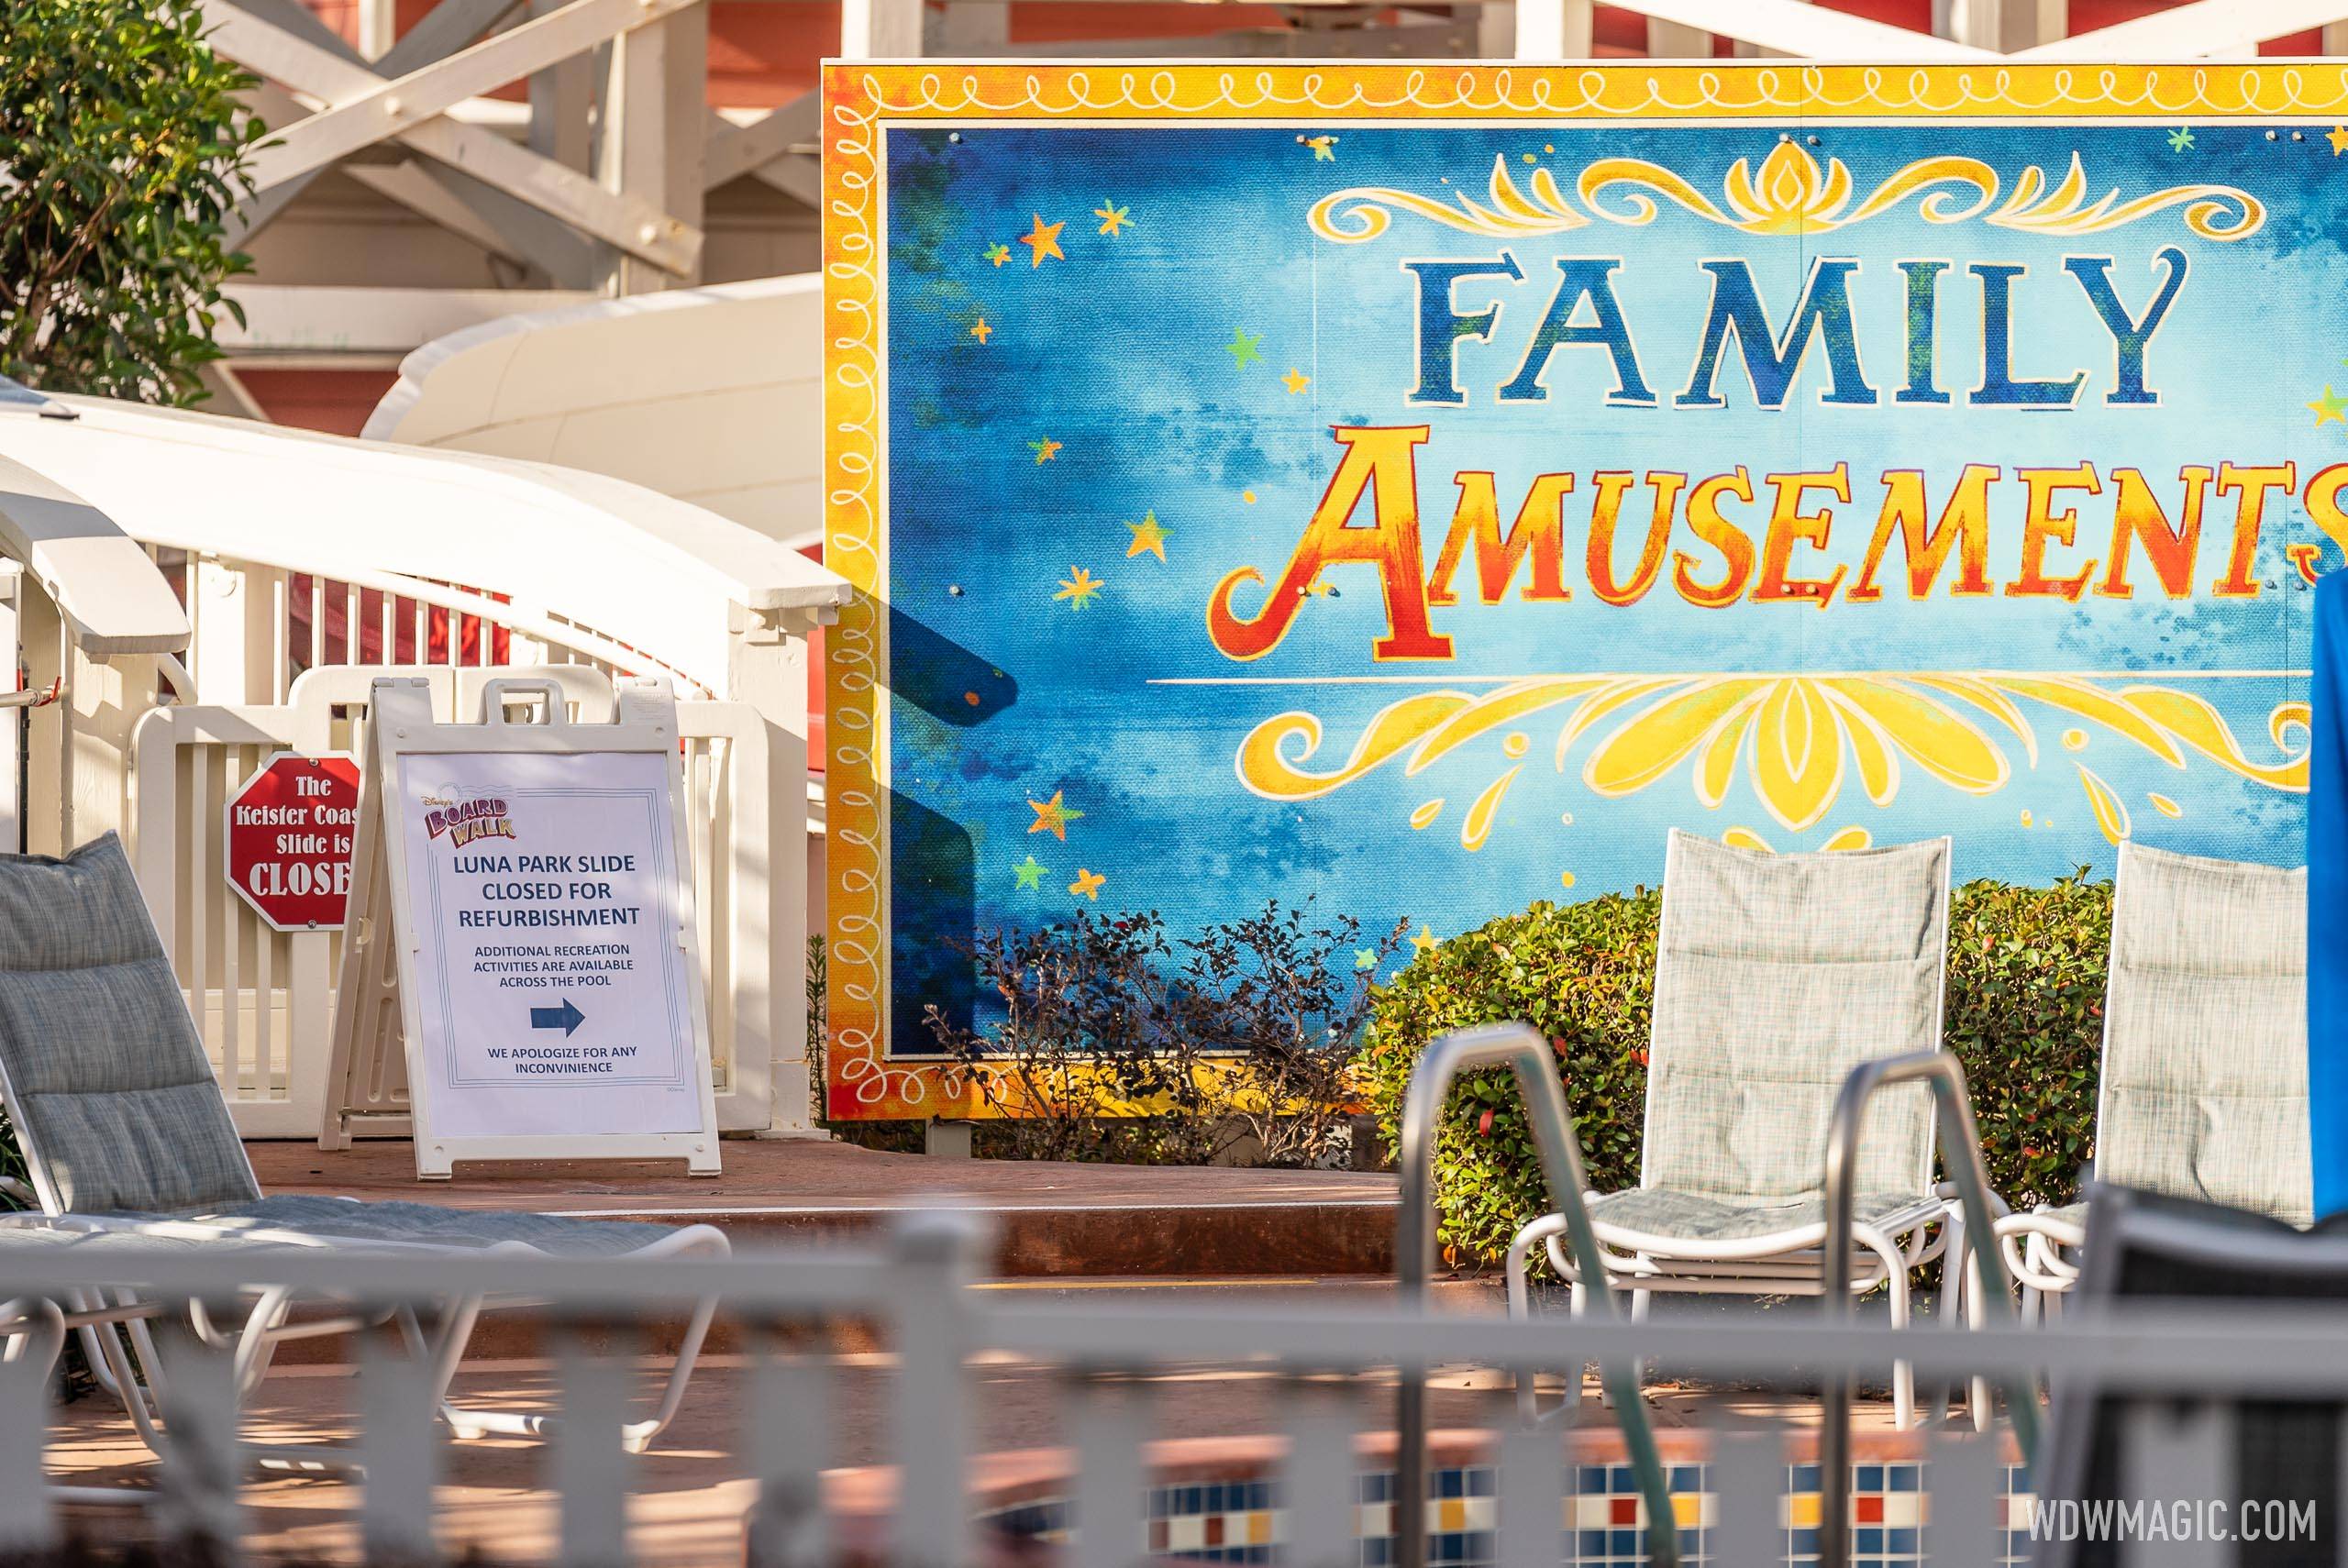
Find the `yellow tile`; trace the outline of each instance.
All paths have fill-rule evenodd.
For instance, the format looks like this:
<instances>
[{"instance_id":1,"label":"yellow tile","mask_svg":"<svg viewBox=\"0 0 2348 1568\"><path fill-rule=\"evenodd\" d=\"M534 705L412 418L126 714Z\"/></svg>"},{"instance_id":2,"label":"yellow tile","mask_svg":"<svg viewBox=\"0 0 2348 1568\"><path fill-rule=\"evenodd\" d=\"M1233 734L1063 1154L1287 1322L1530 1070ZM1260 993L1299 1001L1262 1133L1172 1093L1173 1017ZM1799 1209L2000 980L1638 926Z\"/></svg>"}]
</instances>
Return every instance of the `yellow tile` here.
<instances>
[{"instance_id":1,"label":"yellow tile","mask_svg":"<svg viewBox=\"0 0 2348 1568\"><path fill-rule=\"evenodd\" d=\"M1789 1527L1794 1529L1813 1529L1819 1527L1822 1516L1820 1495L1815 1493L1800 1493L1791 1495L1787 1499Z\"/></svg>"},{"instance_id":2,"label":"yellow tile","mask_svg":"<svg viewBox=\"0 0 2348 1568\"><path fill-rule=\"evenodd\" d=\"M1439 1501L1437 1529L1445 1532L1456 1532L1466 1529L1466 1507L1464 1499L1446 1498Z\"/></svg>"},{"instance_id":3,"label":"yellow tile","mask_svg":"<svg viewBox=\"0 0 2348 1568\"><path fill-rule=\"evenodd\" d=\"M1271 1514L1268 1511L1257 1510L1246 1515L1246 1529L1248 1544L1270 1544L1272 1540Z\"/></svg>"},{"instance_id":4,"label":"yellow tile","mask_svg":"<svg viewBox=\"0 0 2348 1568\"><path fill-rule=\"evenodd\" d=\"M1702 1523L1702 1496L1695 1494L1675 1494L1672 1498L1673 1510L1676 1523L1682 1528L1697 1527Z\"/></svg>"}]
</instances>

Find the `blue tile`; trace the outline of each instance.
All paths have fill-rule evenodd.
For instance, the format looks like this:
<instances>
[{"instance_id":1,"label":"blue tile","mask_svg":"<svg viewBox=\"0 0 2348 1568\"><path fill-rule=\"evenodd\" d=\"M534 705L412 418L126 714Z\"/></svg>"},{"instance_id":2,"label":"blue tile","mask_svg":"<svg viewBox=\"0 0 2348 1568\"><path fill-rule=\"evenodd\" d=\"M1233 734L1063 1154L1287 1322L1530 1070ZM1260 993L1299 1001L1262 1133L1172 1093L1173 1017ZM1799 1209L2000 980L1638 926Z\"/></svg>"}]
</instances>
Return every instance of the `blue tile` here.
<instances>
[{"instance_id":1,"label":"blue tile","mask_svg":"<svg viewBox=\"0 0 2348 1568\"><path fill-rule=\"evenodd\" d=\"M1616 1529L1609 1532L1609 1550L1616 1555L1627 1558L1638 1553L1641 1546L1637 1532L1630 1529Z\"/></svg>"},{"instance_id":2,"label":"blue tile","mask_svg":"<svg viewBox=\"0 0 2348 1568\"><path fill-rule=\"evenodd\" d=\"M1466 1495L1469 1496L1490 1496L1495 1495L1495 1472L1489 1466L1469 1467L1465 1473Z\"/></svg>"},{"instance_id":3,"label":"blue tile","mask_svg":"<svg viewBox=\"0 0 2348 1568\"><path fill-rule=\"evenodd\" d=\"M1881 1492L1884 1488L1884 1466L1877 1463L1855 1466L1855 1490L1864 1492Z\"/></svg>"},{"instance_id":4,"label":"blue tile","mask_svg":"<svg viewBox=\"0 0 2348 1568\"><path fill-rule=\"evenodd\" d=\"M1901 1528L1886 1530L1887 1551L1896 1554L1914 1554L1920 1551L1920 1532L1914 1528Z\"/></svg>"},{"instance_id":5,"label":"blue tile","mask_svg":"<svg viewBox=\"0 0 2348 1568\"><path fill-rule=\"evenodd\" d=\"M1922 1466L1914 1463L1901 1463L1886 1466L1888 1490L1895 1492L1913 1492L1919 1490Z\"/></svg>"},{"instance_id":6,"label":"blue tile","mask_svg":"<svg viewBox=\"0 0 2348 1568\"><path fill-rule=\"evenodd\" d=\"M1701 1467L1694 1465L1678 1465L1670 1468L1667 1474L1667 1485L1670 1491L1676 1494L1691 1494L1702 1491Z\"/></svg>"},{"instance_id":7,"label":"blue tile","mask_svg":"<svg viewBox=\"0 0 2348 1568\"><path fill-rule=\"evenodd\" d=\"M1575 1488L1578 1495L1594 1496L1603 1494L1607 1489L1607 1471L1603 1466L1581 1465L1575 1469Z\"/></svg>"},{"instance_id":8,"label":"blue tile","mask_svg":"<svg viewBox=\"0 0 2348 1568\"><path fill-rule=\"evenodd\" d=\"M1863 1553L1879 1554L1883 1551L1885 1531L1879 1528L1867 1527L1856 1529L1853 1533L1855 1550Z\"/></svg>"},{"instance_id":9,"label":"blue tile","mask_svg":"<svg viewBox=\"0 0 2348 1568\"><path fill-rule=\"evenodd\" d=\"M1460 1468L1451 1467L1439 1470L1435 1476L1435 1486L1433 1496L1444 1498L1456 1498L1464 1496L1465 1474Z\"/></svg>"},{"instance_id":10,"label":"blue tile","mask_svg":"<svg viewBox=\"0 0 2348 1568\"><path fill-rule=\"evenodd\" d=\"M1822 1468L1816 1463L1798 1464L1791 1466L1791 1486L1794 1491L1816 1491L1821 1487Z\"/></svg>"}]
</instances>

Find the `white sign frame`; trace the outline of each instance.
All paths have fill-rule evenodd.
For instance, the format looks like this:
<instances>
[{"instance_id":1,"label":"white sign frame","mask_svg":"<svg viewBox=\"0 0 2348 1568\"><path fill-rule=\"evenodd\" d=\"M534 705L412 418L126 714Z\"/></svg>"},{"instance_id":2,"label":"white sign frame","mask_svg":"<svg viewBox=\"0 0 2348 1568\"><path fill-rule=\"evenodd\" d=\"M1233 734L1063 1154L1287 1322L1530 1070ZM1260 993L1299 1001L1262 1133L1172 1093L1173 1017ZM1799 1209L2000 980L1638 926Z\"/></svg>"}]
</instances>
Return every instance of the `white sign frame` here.
<instances>
[{"instance_id":1,"label":"white sign frame","mask_svg":"<svg viewBox=\"0 0 2348 1568\"><path fill-rule=\"evenodd\" d=\"M321 1148L348 1146L349 1109L368 1102L359 1087L374 1079L394 1016L404 1051L413 1143L418 1180L449 1180L455 1162L553 1159L683 1159L691 1176L716 1176L720 1167L708 1009L702 972L673 692L665 678L615 679L617 712L614 723L574 723L557 682L535 678L492 679L482 689L481 722L444 723L436 719L428 682L415 678L378 679L371 685L360 767L361 787L351 901L342 955ZM457 1133L437 1124L438 1086L426 1054L418 970L423 940L409 884L408 812L385 807L401 800L402 759L420 756L579 756L649 753L664 756L669 839L668 874L692 1038L691 1071L698 1102L698 1127L688 1132ZM517 703L531 716L513 717Z\"/></svg>"}]
</instances>

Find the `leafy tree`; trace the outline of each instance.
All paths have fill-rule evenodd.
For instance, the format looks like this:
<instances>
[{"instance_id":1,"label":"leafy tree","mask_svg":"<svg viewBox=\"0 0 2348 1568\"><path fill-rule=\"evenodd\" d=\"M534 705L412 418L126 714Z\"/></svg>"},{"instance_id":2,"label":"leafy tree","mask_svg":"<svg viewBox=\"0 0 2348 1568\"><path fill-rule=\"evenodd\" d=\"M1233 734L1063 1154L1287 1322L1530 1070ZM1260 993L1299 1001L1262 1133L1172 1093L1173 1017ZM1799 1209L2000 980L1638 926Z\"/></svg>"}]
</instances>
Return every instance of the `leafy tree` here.
<instances>
[{"instance_id":1,"label":"leafy tree","mask_svg":"<svg viewBox=\"0 0 2348 1568\"><path fill-rule=\"evenodd\" d=\"M212 335L222 310L243 319L219 285L250 263L227 247L225 222L250 188L247 161L263 127L242 115L237 94L255 80L206 47L198 0L7 0L0 6L0 373L42 389L183 403L199 399L198 367L220 356Z\"/></svg>"}]
</instances>

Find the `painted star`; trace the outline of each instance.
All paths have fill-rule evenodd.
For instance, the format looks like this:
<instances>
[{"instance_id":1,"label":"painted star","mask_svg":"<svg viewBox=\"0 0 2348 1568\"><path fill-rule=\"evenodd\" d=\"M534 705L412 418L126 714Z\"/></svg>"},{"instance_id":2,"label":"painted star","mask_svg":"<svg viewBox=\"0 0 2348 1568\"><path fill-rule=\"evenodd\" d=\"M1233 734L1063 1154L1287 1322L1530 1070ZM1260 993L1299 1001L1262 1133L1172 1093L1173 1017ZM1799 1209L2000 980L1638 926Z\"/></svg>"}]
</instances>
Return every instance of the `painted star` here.
<instances>
[{"instance_id":1,"label":"painted star","mask_svg":"<svg viewBox=\"0 0 2348 1568\"><path fill-rule=\"evenodd\" d=\"M1355 949L1356 970L1370 970L1374 968L1378 960L1378 952L1371 948Z\"/></svg>"},{"instance_id":2,"label":"painted star","mask_svg":"<svg viewBox=\"0 0 2348 1568\"><path fill-rule=\"evenodd\" d=\"M1071 567L1072 578L1060 581L1059 591L1053 596L1056 601L1064 600L1070 602L1072 611L1080 611L1105 584L1091 576L1088 568Z\"/></svg>"},{"instance_id":3,"label":"painted star","mask_svg":"<svg viewBox=\"0 0 2348 1568\"><path fill-rule=\"evenodd\" d=\"M1040 889L1041 878L1047 874L1048 868L1036 860L1031 852L1020 864L1013 867L1018 889Z\"/></svg>"},{"instance_id":4,"label":"painted star","mask_svg":"<svg viewBox=\"0 0 2348 1568\"><path fill-rule=\"evenodd\" d=\"M1334 134L1299 138L1312 150L1314 161L1335 161L1335 157L1334 149L1338 139Z\"/></svg>"},{"instance_id":5,"label":"painted star","mask_svg":"<svg viewBox=\"0 0 2348 1568\"><path fill-rule=\"evenodd\" d=\"M1305 376L1292 367L1282 379L1289 392L1292 395L1301 393L1310 383L1311 378Z\"/></svg>"},{"instance_id":6,"label":"painted star","mask_svg":"<svg viewBox=\"0 0 2348 1568\"><path fill-rule=\"evenodd\" d=\"M982 315L969 330L969 335L979 340L981 346L985 345L994 330Z\"/></svg>"},{"instance_id":7,"label":"painted star","mask_svg":"<svg viewBox=\"0 0 2348 1568\"><path fill-rule=\"evenodd\" d=\"M1098 231L1099 235L1113 237L1119 235L1123 226L1129 219L1129 207L1121 207L1105 199L1103 204L1093 210L1093 215L1102 220Z\"/></svg>"},{"instance_id":8,"label":"painted star","mask_svg":"<svg viewBox=\"0 0 2348 1568\"><path fill-rule=\"evenodd\" d=\"M1430 926L1423 922L1420 932L1410 939L1411 944L1418 955L1423 955L1433 951L1439 944L1438 940L1433 937Z\"/></svg>"},{"instance_id":9,"label":"painted star","mask_svg":"<svg viewBox=\"0 0 2348 1568\"><path fill-rule=\"evenodd\" d=\"M1008 244L1002 242L998 242L989 247L983 253L984 258L993 265L999 268L1012 258Z\"/></svg>"},{"instance_id":10,"label":"painted star","mask_svg":"<svg viewBox=\"0 0 2348 1568\"><path fill-rule=\"evenodd\" d=\"M2339 422L2348 425L2348 400L2336 396L2327 383L2321 398L2309 403L2303 405L2317 415L2316 424L2319 428L2328 422Z\"/></svg>"},{"instance_id":11,"label":"painted star","mask_svg":"<svg viewBox=\"0 0 2348 1568\"><path fill-rule=\"evenodd\" d=\"M1125 558L1130 558L1146 553L1154 555L1162 562L1166 560L1164 543L1171 532L1155 519L1154 512L1146 512L1141 523L1125 524L1133 535Z\"/></svg>"},{"instance_id":12,"label":"painted star","mask_svg":"<svg viewBox=\"0 0 2348 1568\"><path fill-rule=\"evenodd\" d=\"M1019 237L1019 242L1030 246L1032 254L1031 269L1039 269L1046 257L1066 259L1057 240L1066 222L1046 225L1038 214L1034 214L1032 233Z\"/></svg>"},{"instance_id":13,"label":"painted star","mask_svg":"<svg viewBox=\"0 0 2348 1568\"><path fill-rule=\"evenodd\" d=\"M1064 444L1047 437L1027 443L1036 455L1035 462L1038 465L1053 459Z\"/></svg>"},{"instance_id":14,"label":"painted star","mask_svg":"<svg viewBox=\"0 0 2348 1568\"><path fill-rule=\"evenodd\" d=\"M1068 891L1072 895L1086 898L1097 903L1099 891L1105 884L1106 877L1080 867L1075 881L1069 885Z\"/></svg>"},{"instance_id":15,"label":"painted star","mask_svg":"<svg viewBox=\"0 0 2348 1568\"><path fill-rule=\"evenodd\" d=\"M1063 804L1063 791L1056 790L1048 801L1039 801L1030 798L1027 802L1036 813L1036 819L1027 830L1030 834L1041 831L1049 831L1061 842L1066 843L1066 829L1070 823L1082 817L1086 813Z\"/></svg>"},{"instance_id":16,"label":"painted star","mask_svg":"<svg viewBox=\"0 0 2348 1568\"><path fill-rule=\"evenodd\" d=\"M2343 152L2348 152L2348 127L2335 126L2324 138L2331 146L2334 158L2340 157Z\"/></svg>"},{"instance_id":17,"label":"painted star","mask_svg":"<svg viewBox=\"0 0 2348 1568\"><path fill-rule=\"evenodd\" d=\"M1235 369L1243 369L1247 365L1260 360L1259 348L1261 334L1250 336L1235 326L1233 340L1223 347L1233 356Z\"/></svg>"},{"instance_id":18,"label":"painted star","mask_svg":"<svg viewBox=\"0 0 2348 1568\"><path fill-rule=\"evenodd\" d=\"M2168 134L2169 144L2174 151L2183 152L2193 147L2195 139L2192 132L2189 127L2181 127Z\"/></svg>"}]
</instances>

